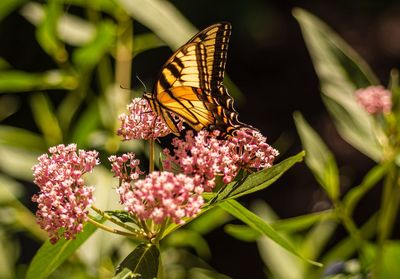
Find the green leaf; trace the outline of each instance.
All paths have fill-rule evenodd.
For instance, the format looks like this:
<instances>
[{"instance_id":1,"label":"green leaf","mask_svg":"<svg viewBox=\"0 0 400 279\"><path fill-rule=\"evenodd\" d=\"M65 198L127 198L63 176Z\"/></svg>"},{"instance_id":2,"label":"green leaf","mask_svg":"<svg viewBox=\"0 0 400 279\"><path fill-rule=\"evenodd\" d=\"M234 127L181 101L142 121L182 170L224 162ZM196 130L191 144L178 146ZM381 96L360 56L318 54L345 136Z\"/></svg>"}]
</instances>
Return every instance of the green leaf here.
<instances>
[{"instance_id":1,"label":"green leaf","mask_svg":"<svg viewBox=\"0 0 400 279\"><path fill-rule=\"evenodd\" d=\"M398 241L391 241L385 244L382 263L383 262L381 271L380 278L400 278L400 266L398 263L398 259L400 259L400 242Z\"/></svg>"},{"instance_id":2,"label":"green leaf","mask_svg":"<svg viewBox=\"0 0 400 279\"><path fill-rule=\"evenodd\" d=\"M121 263L116 270L116 276L125 269L129 269L135 276L139 276L139 278L155 278L157 277L159 261L160 252L156 245L142 243L137 246L134 251L129 254Z\"/></svg>"},{"instance_id":3,"label":"green leaf","mask_svg":"<svg viewBox=\"0 0 400 279\"><path fill-rule=\"evenodd\" d=\"M354 91L358 88L380 83L368 66L356 52L348 45L332 30L325 24L314 16L301 9L297 8L292 11L300 26L307 46L311 55L315 69L320 80L321 90L325 96L324 100L331 114L335 121L338 131L344 139L364 154L377 161L382 157L382 151L377 138L383 134L377 126L373 126L373 118L364 111L356 102L354 95Z\"/></svg>"},{"instance_id":4,"label":"green leaf","mask_svg":"<svg viewBox=\"0 0 400 279\"><path fill-rule=\"evenodd\" d=\"M163 46L165 46L165 44L159 37L152 33L145 33L147 34L142 34L134 36L133 49L133 56L137 55L147 50Z\"/></svg>"},{"instance_id":5,"label":"green leaf","mask_svg":"<svg viewBox=\"0 0 400 279\"><path fill-rule=\"evenodd\" d=\"M226 223L232 219L230 215L220 208L216 207L214 207L196 218L186 226L191 230L195 231L202 235L204 235L208 233Z\"/></svg>"},{"instance_id":6,"label":"green leaf","mask_svg":"<svg viewBox=\"0 0 400 279\"><path fill-rule=\"evenodd\" d=\"M37 158L40 154L39 152L34 152L31 150L12 146L0 144L0 170L8 175L18 179L31 182L33 178L31 169L33 165L38 163Z\"/></svg>"},{"instance_id":7,"label":"green leaf","mask_svg":"<svg viewBox=\"0 0 400 279\"><path fill-rule=\"evenodd\" d=\"M242 241L249 242L253 242L260 238L262 235L260 232L246 225L237 225L229 224L224 227L224 231L228 234L237 239Z\"/></svg>"},{"instance_id":8,"label":"green leaf","mask_svg":"<svg viewBox=\"0 0 400 279\"><path fill-rule=\"evenodd\" d=\"M292 232L296 232L301 231L307 229L316 223L327 220L336 219L336 214L332 209L324 211L302 215L291 218L277 220L270 224L275 229L279 231Z\"/></svg>"},{"instance_id":9,"label":"green leaf","mask_svg":"<svg viewBox=\"0 0 400 279\"><path fill-rule=\"evenodd\" d=\"M57 268L75 252L95 231L98 228L88 222L84 227L84 231L77 235L76 240L69 240L61 239L54 245L47 241L44 243L35 255L29 266L26 279L35 279L48 278L51 273Z\"/></svg>"},{"instance_id":10,"label":"green leaf","mask_svg":"<svg viewBox=\"0 0 400 279\"><path fill-rule=\"evenodd\" d=\"M229 200L223 202L217 205L219 206L252 228L259 232L268 237L279 245L283 248L295 255L313 265L320 267L322 266L320 263L307 259L298 252L295 247L268 224L259 217L250 211L234 200Z\"/></svg>"},{"instance_id":11,"label":"green leaf","mask_svg":"<svg viewBox=\"0 0 400 279\"><path fill-rule=\"evenodd\" d=\"M307 155L305 158L306 165L310 168L317 180L327 193L331 200L336 200L339 195L339 177L338 168L334 156L315 131L309 125L299 112L294 112L294 118L297 130L300 136L302 143Z\"/></svg>"},{"instance_id":12,"label":"green leaf","mask_svg":"<svg viewBox=\"0 0 400 279\"><path fill-rule=\"evenodd\" d=\"M360 185L352 188L345 196L343 200L344 207L349 212L347 213L351 215L354 209L357 204L366 193L381 180L388 171L389 167L389 164L382 165L378 165L374 167L367 173L363 179Z\"/></svg>"},{"instance_id":13,"label":"green leaf","mask_svg":"<svg viewBox=\"0 0 400 279\"><path fill-rule=\"evenodd\" d=\"M41 93L37 93L32 95L30 99L30 103L32 110L34 119L37 125L40 129L44 135L48 144L52 146L56 144L61 143L63 138L62 133L57 117L54 113L54 109L52 104L47 96Z\"/></svg>"},{"instance_id":14,"label":"green leaf","mask_svg":"<svg viewBox=\"0 0 400 279\"><path fill-rule=\"evenodd\" d=\"M110 50L114 43L115 39L115 27L113 23L107 21L103 21L98 25L97 30L96 36L88 43L84 46L76 50L73 54L73 60L76 65L83 70L90 70L97 65L106 53Z\"/></svg>"},{"instance_id":15,"label":"green leaf","mask_svg":"<svg viewBox=\"0 0 400 279\"><path fill-rule=\"evenodd\" d=\"M130 222L131 223L135 223L135 222L132 218L130 214L126 211L122 210L114 210L110 211L106 211L104 212L111 216L115 217L121 221L121 222L126 223Z\"/></svg>"},{"instance_id":16,"label":"green leaf","mask_svg":"<svg viewBox=\"0 0 400 279\"><path fill-rule=\"evenodd\" d=\"M167 237L163 241L163 245L171 246L176 247L188 247L193 248L197 255L204 259L210 259L211 255L211 252L207 242L199 233L191 230L180 229Z\"/></svg>"},{"instance_id":17,"label":"green leaf","mask_svg":"<svg viewBox=\"0 0 400 279\"><path fill-rule=\"evenodd\" d=\"M28 150L42 151L46 150L47 145L46 144L42 137L30 131L24 129L11 126L0 125L0 145L8 146L12 146L16 147L30 149Z\"/></svg>"},{"instance_id":18,"label":"green leaf","mask_svg":"<svg viewBox=\"0 0 400 279\"><path fill-rule=\"evenodd\" d=\"M100 125L100 118L98 106L98 102L93 102L88 105L85 111L81 113L79 119L77 119L73 128L72 136L71 137L71 141L75 143L82 148L89 147L87 146L92 146L90 137L96 130Z\"/></svg>"},{"instance_id":19,"label":"green leaf","mask_svg":"<svg viewBox=\"0 0 400 279\"><path fill-rule=\"evenodd\" d=\"M229 183L215 198L214 202L218 202L229 198L230 199L238 198L238 197L259 191L269 186L283 175L286 171L290 169L293 165L302 161L305 154L303 151L294 156L290 157L279 163L269 168L259 171L255 173L251 174L244 178L244 180L239 183L236 181Z\"/></svg>"},{"instance_id":20,"label":"green leaf","mask_svg":"<svg viewBox=\"0 0 400 279\"><path fill-rule=\"evenodd\" d=\"M0 93L9 93L27 91L31 91L51 89L64 89L71 90L76 88L78 84L78 81L76 77L66 72L57 70L40 73L30 73L19 71L2 71L0 74Z\"/></svg>"},{"instance_id":21,"label":"green leaf","mask_svg":"<svg viewBox=\"0 0 400 279\"><path fill-rule=\"evenodd\" d=\"M0 1L0 21L1 21L8 15L13 11L27 1L24 0L4 0Z\"/></svg>"},{"instance_id":22,"label":"green leaf","mask_svg":"<svg viewBox=\"0 0 400 279\"><path fill-rule=\"evenodd\" d=\"M65 62L68 58L68 54L63 45L58 38L58 30L57 30L59 19L62 13L62 3L58 0L48 0L44 10L45 16L41 23L38 26L36 30L36 36L39 43L43 49L45 51L57 61L61 62Z\"/></svg>"}]
</instances>

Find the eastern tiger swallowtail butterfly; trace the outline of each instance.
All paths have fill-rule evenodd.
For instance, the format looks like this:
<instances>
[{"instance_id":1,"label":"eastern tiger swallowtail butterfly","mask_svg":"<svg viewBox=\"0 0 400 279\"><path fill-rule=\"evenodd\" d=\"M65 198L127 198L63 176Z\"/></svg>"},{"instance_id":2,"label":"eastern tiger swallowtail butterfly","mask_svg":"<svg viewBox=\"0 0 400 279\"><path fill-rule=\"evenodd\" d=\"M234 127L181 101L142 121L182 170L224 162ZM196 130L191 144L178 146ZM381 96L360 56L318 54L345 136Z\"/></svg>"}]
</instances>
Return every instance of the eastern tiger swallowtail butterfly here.
<instances>
[{"instance_id":1,"label":"eastern tiger swallowtail butterfly","mask_svg":"<svg viewBox=\"0 0 400 279\"><path fill-rule=\"evenodd\" d=\"M176 120L170 113L177 115L197 131L204 128L210 130L220 130L222 138L234 135L235 131L243 127L254 128L239 121L237 112L233 106L233 99L228 93L223 84L224 73L227 56L228 45L232 27L230 23L222 22L210 26L198 33L171 56L163 66L156 82L152 93L145 93L144 98L148 101L154 112L161 116L173 133L179 134Z\"/></svg>"}]
</instances>

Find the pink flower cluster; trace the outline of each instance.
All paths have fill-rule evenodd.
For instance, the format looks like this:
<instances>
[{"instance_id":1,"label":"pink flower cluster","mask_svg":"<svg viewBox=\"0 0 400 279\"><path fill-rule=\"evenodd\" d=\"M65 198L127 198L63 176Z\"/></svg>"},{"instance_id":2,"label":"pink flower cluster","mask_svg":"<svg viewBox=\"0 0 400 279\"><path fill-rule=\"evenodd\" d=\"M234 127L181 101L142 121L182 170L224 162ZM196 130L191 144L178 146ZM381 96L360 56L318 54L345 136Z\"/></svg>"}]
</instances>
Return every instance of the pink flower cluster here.
<instances>
[{"instance_id":1,"label":"pink flower cluster","mask_svg":"<svg viewBox=\"0 0 400 279\"><path fill-rule=\"evenodd\" d=\"M237 131L237 135L226 140L218 138L219 132L214 130L212 133L202 130L195 136L192 131L188 131L185 136L185 140L174 138L172 144L174 147L173 154L168 150L163 150L166 157L164 161L164 168L171 171L175 165L179 166L184 173L199 179L204 186L205 191L211 191L215 186L215 180L216 176L221 176L224 183L226 184L232 181L237 174L240 168L253 169L258 169L270 167L272 165L275 158L279 153L266 143L266 138L256 131L247 129Z\"/></svg>"},{"instance_id":2,"label":"pink flower cluster","mask_svg":"<svg viewBox=\"0 0 400 279\"><path fill-rule=\"evenodd\" d=\"M37 221L41 228L48 232L51 242L55 243L62 237L69 239L73 239L77 233L82 232L83 224L87 219L88 212L87 208L92 204L93 200L92 195L94 188L85 185L82 175L92 170L99 162L97 158L99 154L95 151L89 151L79 150L77 154L77 148L75 144L71 144L67 146L61 145L49 148L50 156L46 154L41 155L38 159L39 163L32 168L34 177L34 183L39 186L40 192L32 197L33 201L38 203L38 209L36 213Z\"/></svg>"},{"instance_id":3,"label":"pink flower cluster","mask_svg":"<svg viewBox=\"0 0 400 279\"><path fill-rule=\"evenodd\" d=\"M114 177L119 177L122 183L130 183L131 181L139 179L139 176L144 173L140 170L139 166L140 164L140 160L135 158L135 153L128 153L121 156L117 156L113 155L108 158L111 163L111 167L112 167L111 171L114 173Z\"/></svg>"},{"instance_id":4,"label":"pink flower cluster","mask_svg":"<svg viewBox=\"0 0 400 279\"><path fill-rule=\"evenodd\" d=\"M121 126L116 133L121 136L126 140L142 139L146 140L161 137L168 135L171 131L161 118L156 113L152 111L150 106L146 99L140 98L135 98L127 107L130 114L122 114L118 117L121 122ZM179 129L183 129L182 126L183 124L180 120L178 123Z\"/></svg>"},{"instance_id":5,"label":"pink flower cluster","mask_svg":"<svg viewBox=\"0 0 400 279\"><path fill-rule=\"evenodd\" d=\"M160 224L168 218L171 218L176 224L184 224L183 218L195 216L199 211L204 202L201 195L203 190L198 181L183 174L176 175L170 172L151 172L145 179L137 181L133 183L123 183L117 190L120 196L121 203L125 205L125 209L142 220L152 219L155 223Z\"/></svg>"},{"instance_id":6,"label":"pink flower cluster","mask_svg":"<svg viewBox=\"0 0 400 279\"><path fill-rule=\"evenodd\" d=\"M392 105L391 92L387 90L381 86L370 86L366 88L358 89L355 93L357 101L368 113L373 115L390 112Z\"/></svg>"}]
</instances>

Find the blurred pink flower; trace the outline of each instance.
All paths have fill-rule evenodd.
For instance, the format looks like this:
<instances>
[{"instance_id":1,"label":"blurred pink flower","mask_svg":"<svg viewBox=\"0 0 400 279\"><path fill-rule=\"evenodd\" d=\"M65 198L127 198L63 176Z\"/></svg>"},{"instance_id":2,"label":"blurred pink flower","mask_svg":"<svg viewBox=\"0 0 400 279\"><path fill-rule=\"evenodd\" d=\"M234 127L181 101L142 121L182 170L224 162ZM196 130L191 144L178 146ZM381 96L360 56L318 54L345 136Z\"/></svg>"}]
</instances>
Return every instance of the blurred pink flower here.
<instances>
[{"instance_id":1,"label":"blurred pink flower","mask_svg":"<svg viewBox=\"0 0 400 279\"><path fill-rule=\"evenodd\" d=\"M170 172L152 172L144 179L132 183L124 182L117 190L120 196L121 203L125 205L125 209L142 220L150 219L159 224L166 220L166 218L171 218L175 223L180 224L184 223L183 217L194 217L199 211L204 202L202 195L203 189L194 179L183 174L176 175Z\"/></svg>"},{"instance_id":2,"label":"blurred pink flower","mask_svg":"<svg viewBox=\"0 0 400 279\"><path fill-rule=\"evenodd\" d=\"M358 102L368 113L373 115L390 112L392 105L391 92L387 90L381 86L369 86L369 87L356 90L355 93Z\"/></svg>"},{"instance_id":3,"label":"blurred pink flower","mask_svg":"<svg viewBox=\"0 0 400 279\"><path fill-rule=\"evenodd\" d=\"M47 232L53 244L58 241L61 236L67 239L73 239L77 233L82 232L83 224L87 219L88 212L87 208L92 204L93 200L92 195L94 188L85 185L82 176L84 173L91 172L95 165L99 164L97 151L89 151L79 150L77 154L77 148L75 144L71 144L67 146L61 144L55 147L49 148L50 156L46 154L41 155L38 159L39 163L32 168L34 177L34 183L39 186L40 192L32 197L33 201L38 203L38 209L36 213L37 221L41 228Z\"/></svg>"},{"instance_id":4,"label":"blurred pink flower","mask_svg":"<svg viewBox=\"0 0 400 279\"><path fill-rule=\"evenodd\" d=\"M146 140L161 137L168 135L171 131L168 127L163 121L156 113L152 111L150 106L146 99L140 98L136 98L127 106L129 113L127 114L124 113L119 116L119 120L121 121L121 127L118 129L117 134L123 137L124 140L142 139ZM178 128L183 130L182 121L178 121Z\"/></svg>"},{"instance_id":5,"label":"blurred pink flower","mask_svg":"<svg viewBox=\"0 0 400 279\"><path fill-rule=\"evenodd\" d=\"M168 150L164 150L165 158L163 168L167 170L172 170L175 165L179 166L185 174L192 176L200 180L204 187L205 191L211 191L215 186L215 177L220 176L224 184L231 182L237 174L240 168L253 169L257 170L270 167L276 156L280 153L266 143L266 139L258 132L248 129L237 131L237 135L226 140L218 138L219 131L208 132L203 130L194 135L193 131L186 131L185 140L174 138L172 144L175 147L172 153Z\"/></svg>"},{"instance_id":6,"label":"blurred pink flower","mask_svg":"<svg viewBox=\"0 0 400 279\"><path fill-rule=\"evenodd\" d=\"M139 179L139 176L144 173L140 170L139 166L140 164L140 160L135 158L135 153L128 153L120 156L113 155L108 158L111 163L111 167L112 167L111 171L114 173L114 177L118 177L122 182L130 182Z\"/></svg>"}]
</instances>

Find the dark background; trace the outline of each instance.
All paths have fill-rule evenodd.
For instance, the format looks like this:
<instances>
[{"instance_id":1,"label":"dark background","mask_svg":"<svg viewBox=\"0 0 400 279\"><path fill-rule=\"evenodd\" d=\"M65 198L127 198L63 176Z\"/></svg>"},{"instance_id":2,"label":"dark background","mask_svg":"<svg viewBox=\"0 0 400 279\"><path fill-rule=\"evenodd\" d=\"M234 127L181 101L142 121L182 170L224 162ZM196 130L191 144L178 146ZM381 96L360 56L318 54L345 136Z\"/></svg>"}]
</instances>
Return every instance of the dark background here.
<instances>
[{"instance_id":1,"label":"dark background","mask_svg":"<svg viewBox=\"0 0 400 279\"><path fill-rule=\"evenodd\" d=\"M298 25L291 13L293 8L297 6L307 10L323 20L344 38L368 63L384 85L387 85L390 69L400 66L400 1L359 0L355 1L270 1L255 0L249 1L211 0L199 1L175 0L172 3L199 29L220 21L230 21L234 27L229 49L226 71L241 90L246 98L237 105L241 120L258 128L282 153L280 158L285 158L301 150L301 146L293 122L292 113L298 109L319 133L336 156L340 168L342 193L358 183L366 172L373 166L373 162L343 141L337 134L320 98L318 80L313 68ZM305 165L301 164L296 166L275 184L267 189L241 201L248 205L254 198L266 200L282 219L328 208L330 204ZM30 71L41 71L50 69L54 66L34 40L34 28L17 13L13 13L0 23L0 56L4 57L15 69ZM225 234L222 228L213 232L207 237L213 254L210 264L218 271L236 278L264 278L263 266L255 244L241 242ZM134 62L134 74L138 74L146 80L155 77L160 67L171 53L168 47L149 51L138 56ZM356 221L361 224L372 212L378 208L380 191L379 187L366 196L356 211ZM33 123L23 115L19 114L8 119L5 123L35 129ZM340 228L331 244L344 235ZM136 22L135 28L140 32L146 29ZM23 107L25 95L21 93ZM22 261L30 262L29 256Z\"/></svg>"}]
</instances>

